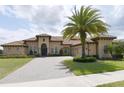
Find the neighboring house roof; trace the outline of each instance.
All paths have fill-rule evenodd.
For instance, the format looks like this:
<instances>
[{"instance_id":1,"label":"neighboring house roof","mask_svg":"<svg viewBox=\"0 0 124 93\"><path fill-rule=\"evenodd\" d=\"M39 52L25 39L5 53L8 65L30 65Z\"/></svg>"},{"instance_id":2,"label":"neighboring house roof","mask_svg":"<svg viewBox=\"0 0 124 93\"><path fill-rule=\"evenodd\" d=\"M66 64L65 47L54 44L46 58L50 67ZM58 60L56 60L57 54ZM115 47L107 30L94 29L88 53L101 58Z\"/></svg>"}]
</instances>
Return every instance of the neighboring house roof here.
<instances>
[{"instance_id":1,"label":"neighboring house roof","mask_svg":"<svg viewBox=\"0 0 124 93\"><path fill-rule=\"evenodd\" d=\"M116 37L111 35L102 35L92 38L92 40L105 39L116 39Z\"/></svg>"},{"instance_id":2,"label":"neighboring house roof","mask_svg":"<svg viewBox=\"0 0 124 93\"><path fill-rule=\"evenodd\" d=\"M114 40L112 41L114 42L124 42L124 39L116 39Z\"/></svg>"},{"instance_id":3,"label":"neighboring house roof","mask_svg":"<svg viewBox=\"0 0 124 93\"><path fill-rule=\"evenodd\" d=\"M37 37L40 36L46 36L44 37L49 36L50 37L50 41L56 42L60 41L58 42L62 42L62 44L67 45L72 45L73 46L81 44L80 38L79 37L75 37L72 39L71 40L67 39L63 39L63 37L61 36L51 36L47 34L39 34L41 35L36 35L36 37L29 38L24 40L12 42L1 45L4 46L27 46L25 45L25 41L28 42L33 42L37 41ZM100 38L104 38L102 39L106 38L110 39L114 39L117 38L109 35L110 36L106 35L103 35L105 36L101 36L93 38L87 38L86 41L88 43L95 43L94 40L96 40Z\"/></svg>"}]
</instances>

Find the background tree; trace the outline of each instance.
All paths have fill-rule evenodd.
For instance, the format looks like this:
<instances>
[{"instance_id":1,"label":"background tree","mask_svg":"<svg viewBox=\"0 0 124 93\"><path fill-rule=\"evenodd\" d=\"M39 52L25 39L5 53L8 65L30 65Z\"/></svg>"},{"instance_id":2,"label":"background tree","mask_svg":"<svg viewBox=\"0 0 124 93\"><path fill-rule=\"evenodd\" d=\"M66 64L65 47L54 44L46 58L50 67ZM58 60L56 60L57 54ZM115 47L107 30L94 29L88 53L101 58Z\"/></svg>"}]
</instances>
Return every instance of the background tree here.
<instances>
[{"instance_id":1,"label":"background tree","mask_svg":"<svg viewBox=\"0 0 124 93\"><path fill-rule=\"evenodd\" d=\"M71 16L67 18L71 21L65 25L65 27L62 32L63 33L63 37L67 39L69 39L73 38L73 37L78 35L80 38L82 46L82 57L86 56L85 55L85 44L87 36L87 35L94 36L100 35L102 33L106 33L108 28L108 25L102 20L100 19L102 18L100 13L99 10L95 9L96 8L91 8L91 6L86 6L88 7L82 6L81 7L78 11L75 6L72 12L72 16Z\"/></svg>"},{"instance_id":2,"label":"background tree","mask_svg":"<svg viewBox=\"0 0 124 93\"><path fill-rule=\"evenodd\" d=\"M113 54L113 49L114 51L113 47L114 49L113 44L109 44L111 45L108 45L107 50L111 55L112 57Z\"/></svg>"},{"instance_id":3,"label":"background tree","mask_svg":"<svg viewBox=\"0 0 124 93\"><path fill-rule=\"evenodd\" d=\"M124 42L118 42L114 44L113 45L113 50L114 54L118 55L122 55L124 52Z\"/></svg>"},{"instance_id":4,"label":"background tree","mask_svg":"<svg viewBox=\"0 0 124 93\"><path fill-rule=\"evenodd\" d=\"M114 59L122 58L121 59L123 58L124 50L124 42L115 42L117 43L110 44L107 49L108 51Z\"/></svg>"}]
</instances>

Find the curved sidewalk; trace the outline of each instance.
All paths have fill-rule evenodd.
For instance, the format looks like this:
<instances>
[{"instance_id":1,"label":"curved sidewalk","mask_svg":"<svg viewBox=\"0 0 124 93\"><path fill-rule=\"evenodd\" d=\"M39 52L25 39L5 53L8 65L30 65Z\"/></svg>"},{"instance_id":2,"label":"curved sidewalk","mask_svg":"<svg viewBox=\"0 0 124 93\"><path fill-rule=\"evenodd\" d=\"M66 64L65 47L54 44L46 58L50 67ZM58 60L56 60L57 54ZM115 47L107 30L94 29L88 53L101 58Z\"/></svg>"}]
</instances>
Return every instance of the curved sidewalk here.
<instances>
[{"instance_id":1,"label":"curved sidewalk","mask_svg":"<svg viewBox=\"0 0 124 93\"><path fill-rule=\"evenodd\" d=\"M95 86L101 84L113 82L118 81L124 80L124 70L120 70L122 71L109 72L98 74L85 75L79 76L74 76L57 79L45 80L36 81L28 82L21 83L9 84L1 84L0 86L19 87L90 87Z\"/></svg>"}]
</instances>

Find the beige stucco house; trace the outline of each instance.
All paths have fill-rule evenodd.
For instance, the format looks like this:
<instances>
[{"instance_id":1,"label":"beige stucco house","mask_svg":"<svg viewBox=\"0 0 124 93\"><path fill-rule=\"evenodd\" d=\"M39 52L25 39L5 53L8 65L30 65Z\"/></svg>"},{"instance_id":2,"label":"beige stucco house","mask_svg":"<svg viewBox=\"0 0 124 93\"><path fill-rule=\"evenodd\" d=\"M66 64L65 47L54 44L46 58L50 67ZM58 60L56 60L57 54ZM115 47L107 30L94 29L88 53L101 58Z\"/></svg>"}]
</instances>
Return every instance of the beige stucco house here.
<instances>
[{"instance_id":1,"label":"beige stucco house","mask_svg":"<svg viewBox=\"0 0 124 93\"><path fill-rule=\"evenodd\" d=\"M41 35L36 35L35 37L24 40L12 42L11 43L3 44L2 46L4 50L3 51L4 55L37 55L41 56L58 55L66 55L77 56L81 56L82 52L81 43L79 38L77 37L74 38L70 40L64 39L60 36L53 36L46 34L39 34ZM88 38L86 39L85 50L86 55L92 56L96 55L100 58L104 58L111 57L109 53L106 52L106 49L107 45L111 44L113 39L117 38L116 37L105 35L103 36L101 36L93 38Z\"/></svg>"}]
</instances>

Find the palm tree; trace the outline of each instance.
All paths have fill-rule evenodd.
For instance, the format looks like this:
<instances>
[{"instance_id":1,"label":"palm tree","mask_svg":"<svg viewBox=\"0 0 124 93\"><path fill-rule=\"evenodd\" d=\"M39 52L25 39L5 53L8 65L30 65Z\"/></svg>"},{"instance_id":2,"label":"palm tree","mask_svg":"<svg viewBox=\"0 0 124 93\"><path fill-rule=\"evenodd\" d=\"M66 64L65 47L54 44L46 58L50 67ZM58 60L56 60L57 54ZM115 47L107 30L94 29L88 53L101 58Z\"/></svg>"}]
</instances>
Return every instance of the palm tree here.
<instances>
[{"instance_id":1,"label":"palm tree","mask_svg":"<svg viewBox=\"0 0 124 93\"><path fill-rule=\"evenodd\" d=\"M81 6L80 10L77 10L76 7L77 6L75 6L72 12L73 15L67 18L71 21L65 25L65 27L62 32L63 33L63 37L67 39L70 39L78 35L80 38L82 46L82 57L85 57L85 41L88 35L92 36L96 36L101 34L102 33L107 33L108 27L108 25L100 18L102 18L100 13L99 10L95 9L96 8L91 8L91 6L86 6L88 7L82 6Z\"/></svg>"}]
</instances>

